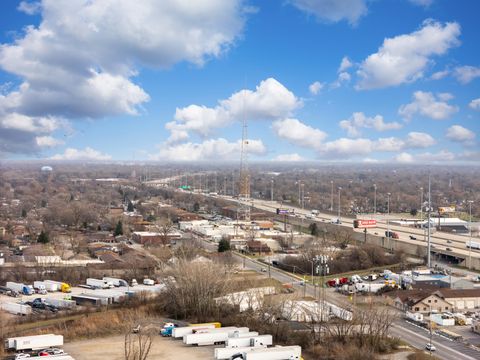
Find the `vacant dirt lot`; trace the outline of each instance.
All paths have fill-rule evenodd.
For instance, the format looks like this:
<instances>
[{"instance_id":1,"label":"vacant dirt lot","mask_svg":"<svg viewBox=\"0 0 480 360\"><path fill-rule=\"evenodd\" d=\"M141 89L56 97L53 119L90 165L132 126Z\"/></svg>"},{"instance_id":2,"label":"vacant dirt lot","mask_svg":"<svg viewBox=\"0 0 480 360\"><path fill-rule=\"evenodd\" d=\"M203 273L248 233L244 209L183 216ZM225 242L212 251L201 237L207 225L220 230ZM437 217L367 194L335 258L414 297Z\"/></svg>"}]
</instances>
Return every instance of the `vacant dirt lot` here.
<instances>
[{"instance_id":1,"label":"vacant dirt lot","mask_svg":"<svg viewBox=\"0 0 480 360\"><path fill-rule=\"evenodd\" d=\"M113 360L124 360L124 336L112 336L112 337L84 340L64 344L64 350L77 360L102 360L106 359ZM200 360L213 359L213 347L192 347L184 345L181 340L174 340L170 338L163 338L159 336L154 336L149 359L174 360L186 360L195 359Z\"/></svg>"}]
</instances>

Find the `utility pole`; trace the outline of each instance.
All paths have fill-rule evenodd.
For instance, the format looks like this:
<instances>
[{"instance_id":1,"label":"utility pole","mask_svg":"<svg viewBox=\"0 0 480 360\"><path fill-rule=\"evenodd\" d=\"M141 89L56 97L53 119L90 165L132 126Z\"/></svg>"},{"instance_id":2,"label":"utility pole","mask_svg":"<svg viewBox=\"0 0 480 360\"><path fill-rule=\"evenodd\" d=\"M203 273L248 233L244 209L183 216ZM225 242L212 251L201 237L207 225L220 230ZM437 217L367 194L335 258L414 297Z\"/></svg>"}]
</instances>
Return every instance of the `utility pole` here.
<instances>
[{"instance_id":1,"label":"utility pole","mask_svg":"<svg viewBox=\"0 0 480 360\"><path fill-rule=\"evenodd\" d=\"M391 238L389 222L390 204L390 200L391 192L387 193L387 233L388 243L389 249L391 246Z\"/></svg>"},{"instance_id":2,"label":"utility pole","mask_svg":"<svg viewBox=\"0 0 480 360\"><path fill-rule=\"evenodd\" d=\"M471 255L472 237L472 206L473 200L469 200L468 202L469 204L469 247L469 269L471 269L472 265L471 260L472 262Z\"/></svg>"},{"instance_id":3,"label":"utility pole","mask_svg":"<svg viewBox=\"0 0 480 360\"><path fill-rule=\"evenodd\" d=\"M374 215L376 215L376 196L377 190L377 186L374 182L373 186L374 188Z\"/></svg>"},{"instance_id":4,"label":"utility pole","mask_svg":"<svg viewBox=\"0 0 480 360\"><path fill-rule=\"evenodd\" d=\"M431 176L429 172L428 191L428 225L427 223L428 229L428 236L427 255L427 264L428 268L431 268Z\"/></svg>"},{"instance_id":5,"label":"utility pole","mask_svg":"<svg viewBox=\"0 0 480 360\"><path fill-rule=\"evenodd\" d=\"M423 189L424 191L423 187L420 187L421 194L420 211L420 218L422 222L423 220Z\"/></svg>"},{"instance_id":6,"label":"utility pole","mask_svg":"<svg viewBox=\"0 0 480 360\"><path fill-rule=\"evenodd\" d=\"M274 179L271 179L271 186L270 190L271 194L270 192L271 198L271 202L275 201L274 200Z\"/></svg>"},{"instance_id":7,"label":"utility pole","mask_svg":"<svg viewBox=\"0 0 480 360\"><path fill-rule=\"evenodd\" d=\"M223 192L224 194L222 195L226 196L227 194L227 178L225 175L224 179L224 183Z\"/></svg>"},{"instance_id":8,"label":"utility pole","mask_svg":"<svg viewBox=\"0 0 480 360\"><path fill-rule=\"evenodd\" d=\"M341 221L341 193L342 187L338 187L338 222L340 225Z\"/></svg>"},{"instance_id":9,"label":"utility pole","mask_svg":"<svg viewBox=\"0 0 480 360\"><path fill-rule=\"evenodd\" d=\"M331 185L331 202L330 211L333 211L333 181L334 180L330 181Z\"/></svg>"}]
</instances>

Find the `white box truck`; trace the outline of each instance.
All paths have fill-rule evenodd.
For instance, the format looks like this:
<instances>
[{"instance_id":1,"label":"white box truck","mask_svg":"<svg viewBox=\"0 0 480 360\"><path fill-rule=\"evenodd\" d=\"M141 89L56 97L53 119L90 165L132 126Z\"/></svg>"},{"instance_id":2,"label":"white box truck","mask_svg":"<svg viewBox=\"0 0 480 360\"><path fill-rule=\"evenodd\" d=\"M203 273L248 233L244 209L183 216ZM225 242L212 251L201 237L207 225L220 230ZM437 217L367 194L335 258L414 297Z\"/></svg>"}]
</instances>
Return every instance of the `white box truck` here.
<instances>
[{"instance_id":1,"label":"white box truck","mask_svg":"<svg viewBox=\"0 0 480 360\"><path fill-rule=\"evenodd\" d=\"M238 328L222 331L216 331L199 333L184 335L183 342L188 345L195 345L199 346L208 345L212 345L225 343L228 338L234 336L239 336L237 337L246 336L253 336L248 332L249 328Z\"/></svg>"},{"instance_id":2,"label":"white box truck","mask_svg":"<svg viewBox=\"0 0 480 360\"><path fill-rule=\"evenodd\" d=\"M54 347L63 346L63 335L55 335L51 334L47 336L29 336L17 338L14 340L12 349L17 351L28 350L38 350L45 349L50 347Z\"/></svg>"},{"instance_id":3,"label":"white box truck","mask_svg":"<svg viewBox=\"0 0 480 360\"><path fill-rule=\"evenodd\" d=\"M32 314L32 308L28 305L21 304L17 303L3 303L1 304L0 305L0 309L12 314L17 315L28 315Z\"/></svg>"},{"instance_id":4,"label":"white box truck","mask_svg":"<svg viewBox=\"0 0 480 360\"><path fill-rule=\"evenodd\" d=\"M265 347L269 346L273 344L273 340L272 335L258 335L251 337L232 337L228 339L224 345L228 348L253 347Z\"/></svg>"},{"instance_id":5,"label":"white box truck","mask_svg":"<svg viewBox=\"0 0 480 360\"><path fill-rule=\"evenodd\" d=\"M251 347L250 347L228 348L224 347L226 348L215 348L214 351L214 359L217 360L222 360L231 359L231 357L238 354L240 355L253 350L257 348Z\"/></svg>"},{"instance_id":6,"label":"white box truck","mask_svg":"<svg viewBox=\"0 0 480 360\"><path fill-rule=\"evenodd\" d=\"M111 283L116 287L121 287L119 286L125 287L129 287L128 282L122 279L109 277L103 277L103 280L107 282L107 283Z\"/></svg>"},{"instance_id":7,"label":"white box truck","mask_svg":"<svg viewBox=\"0 0 480 360\"><path fill-rule=\"evenodd\" d=\"M183 338L186 334L191 334L195 331L202 329L211 329L215 328L215 326L212 322L212 324L201 324L197 326L178 327L173 329L172 332L172 337L175 338Z\"/></svg>"},{"instance_id":8,"label":"white box truck","mask_svg":"<svg viewBox=\"0 0 480 360\"><path fill-rule=\"evenodd\" d=\"M106 281L102 279L88 278L86 279L86 283L89 287L90 286L95 289L105 289L110 287L111 284L111 288L114 285Z\"/></svg>"},{"instance_id":9,"label":"white box truck","mask_svg":"<svg viewBox=\"0 0 480 360\"><path fill-rule=\"evenodd\" d=\"M260 348L256 348L250 351L243 354L243 360L301 360L301 346L286 346L284 347Z\"/></svg>"}]
</instances>

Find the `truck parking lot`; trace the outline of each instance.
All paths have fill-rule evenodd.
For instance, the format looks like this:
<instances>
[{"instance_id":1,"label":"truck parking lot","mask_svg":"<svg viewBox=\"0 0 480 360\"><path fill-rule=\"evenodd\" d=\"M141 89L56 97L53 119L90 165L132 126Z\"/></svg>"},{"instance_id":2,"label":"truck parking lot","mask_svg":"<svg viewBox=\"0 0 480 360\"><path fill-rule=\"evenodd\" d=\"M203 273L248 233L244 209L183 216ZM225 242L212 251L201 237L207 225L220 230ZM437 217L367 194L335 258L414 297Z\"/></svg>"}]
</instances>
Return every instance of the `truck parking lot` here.
<instances>
[{"instance_id":1,"label":"truck parking lot","mask_svg":"<svg viewBox=\"0 0 480 360\"><path fill-rule=\"evenodd\" d=\"M124 335L118 335L109 337L77 341L65 344L64 349L77 360L102 360L106 359L113 360L124 360ZM166 338L156 335L153 337L152 346L149 358L163 360L186 360L195 359L200 360L213 359L214 346L202 347L191 347L185 344L180 340L174 341L170 338Z\"/></svg>"}]
</instances>

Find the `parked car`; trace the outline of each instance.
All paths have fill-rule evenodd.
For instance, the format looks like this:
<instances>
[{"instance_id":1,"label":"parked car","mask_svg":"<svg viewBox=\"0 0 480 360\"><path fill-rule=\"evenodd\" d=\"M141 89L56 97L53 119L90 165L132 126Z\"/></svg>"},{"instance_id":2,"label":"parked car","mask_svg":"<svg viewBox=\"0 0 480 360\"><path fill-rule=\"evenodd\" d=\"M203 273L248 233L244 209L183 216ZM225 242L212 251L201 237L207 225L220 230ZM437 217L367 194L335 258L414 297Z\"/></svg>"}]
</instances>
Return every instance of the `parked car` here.
<instances>
[{"instance_id":1,"label":"parked car","mask_svg":"<svg viewBox=\"0 0 480 360\"><path fill-rule=\"evenodd\" d=\"M45 349L41 351L47 353L49 355L59 355L64 354L64 350L57 348L48 348L50 349Z\"/></svg>"},{"instance_id":2,"label":"parked car","mask_svg":"<svg viewBox=\"0 0 480 360\"><path fill-rule=\"evenodd\" d=\"M19 360L22 359L30 358L30 354L24 353L19 353L15 355L15 360Z\"/></svg>"}]
</instances>

